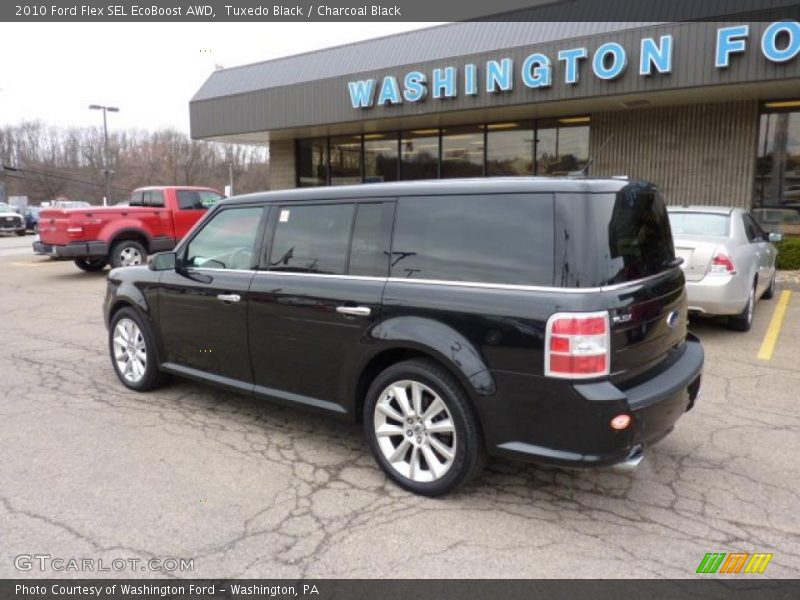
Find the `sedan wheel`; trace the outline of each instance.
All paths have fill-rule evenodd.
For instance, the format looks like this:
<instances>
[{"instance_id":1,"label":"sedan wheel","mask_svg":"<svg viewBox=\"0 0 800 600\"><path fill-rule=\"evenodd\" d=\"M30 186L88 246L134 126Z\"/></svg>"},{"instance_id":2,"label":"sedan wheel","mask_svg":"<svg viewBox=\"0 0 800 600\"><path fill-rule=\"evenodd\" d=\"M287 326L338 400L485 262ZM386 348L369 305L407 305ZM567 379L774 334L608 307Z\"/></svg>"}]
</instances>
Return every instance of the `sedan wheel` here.
<instances>
[{"instance_id":1,"label":"sedan wheel","mask_svg":"<svg viewBox=\"0 0 800 600\"><path fill-rule=\"evenodd\" d=\"M136 323L130 319L124 318L118 321L114 329L113 346L114 358L118 371L126 381L135 385L141 381L145 373L147 365L147 351L144 336Z\"/></svg>"},{"instance_id":2,"label":"sedan wheel","mask_svg":"<svg viewBox=\"0 0 800 600\"><path fill-rule=\"evenodd\" d=\"M457 438L455 427L450 412L440 396L429 387L417 381L403 380L391 384L383 390L375 407L374 420L374 430L381 452L393 469L402 476L416 482L430 482L440 479L452 466L456 453Z\"/></svg>"},{"instance_id":3,"label":"sedan wheel","mask_svg":"<svg viewBox=\"0 0 800 600\"><path fill-rule=\"evenodd\" d=\"M734 317L728 317L728 327L733 330L745 332L750 330L753 322L755 300L756 286L755 284L751 287L747 304L742 313Z\"/></svg>"}]
</instances>

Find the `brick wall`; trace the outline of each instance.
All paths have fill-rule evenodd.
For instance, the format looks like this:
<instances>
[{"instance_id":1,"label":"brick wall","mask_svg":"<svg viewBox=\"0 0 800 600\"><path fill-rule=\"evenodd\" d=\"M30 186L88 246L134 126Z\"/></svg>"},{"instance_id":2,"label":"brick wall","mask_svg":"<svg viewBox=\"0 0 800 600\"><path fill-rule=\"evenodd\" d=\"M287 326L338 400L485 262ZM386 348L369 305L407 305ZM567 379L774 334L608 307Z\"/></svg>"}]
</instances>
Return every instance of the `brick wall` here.
<instances>
[{"instance_id":1,"label":"brick wall","mask_svg":"<svg viewBox=\"0 0 800 600\"><path fill-rule=\"evenodd\" d=\"M281 140L279 141L271 141L269 145L270 163L270 190L276 190L292 188L296 187L295 154L295 149L294 140Z\"/></svg>"},{"instance_id":2,"label":"brick wall","mask_svg":"<svg viewBox=\"0 0 800 600\"><path fill-rule=\"evenodd\" d=\"M622 175L649 180L661 186L669 204L703 204L750 207L753 191L759 118L757 100L669 107L656 107L591 114L590 155L596 157L590 174L601 176Z\"/></svg>"}]
</instances>

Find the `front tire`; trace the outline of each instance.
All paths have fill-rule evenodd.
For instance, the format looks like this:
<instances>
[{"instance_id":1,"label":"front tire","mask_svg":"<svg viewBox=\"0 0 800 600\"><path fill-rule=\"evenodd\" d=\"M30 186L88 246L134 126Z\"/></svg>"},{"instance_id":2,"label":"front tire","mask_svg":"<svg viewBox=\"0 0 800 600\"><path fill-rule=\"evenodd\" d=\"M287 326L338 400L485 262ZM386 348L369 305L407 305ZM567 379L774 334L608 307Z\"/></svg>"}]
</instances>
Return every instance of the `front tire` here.
<instances>
[{"instance_id":1,"label":"front tire","mask_svg":"<svg viewBox=\"0 0 800 600\"><path fill-rule=\"evenodd\" d=\"M142 244L134 240L121 240L112 246L109 258L112 267L131 266L145 264L147 258L147 254L146 250Z\"/></svg>"},{"instance_id":2,"label":"front tire","mask_svg":"<svg viewBox=\"0 0 800 600\"><path fill-rule=\"evenodd\" d=\"M87 272L95 272L100 271L106 267L107 261L103 258L96 258L92 259L86 258L74 259L74 264L80 269Z\"/></svg>"},{"instance_id":3,"label":"front tire","mask_svg":"<svg viewBox=\"0 0 800 600\"><path fill-rule=\"evenodd\" d=\"M113 367L120 381L127 387L133 390L142 392L152 390L163 385L166 376L159 371L154 338L148 324L131 308L123 308L116 313L112 319L109 328L109 350Z\"/></svg>"},{"instance_id":4,"label":"front tire","mask_svg":"<svg viewBox=\"0 0 800 600\"><path fill-rule=\"evenodd\" d=\"M21 237L26 235L26 230L22 229L24 230L19 231L15 231L16 235Z\"/></svg>"},{"instance_id":5,"label":"front tire","mask_svg":"<svg viewBox=\"0 0 800 600\"><path fill-rule=\"evenodd\" d=\"M390 478L401 487L414 493L426 496L439 496L453 491L472 480L485 465L486 451L481 430L467 395L457 380L437 363L427 359L414 359L395 364L382 372L373 382L368 390L364 407L364 426L367 439L376 460Z\"/></svg>"},{"instance_id":6,"label":"front tire","mask_svg":"<svg viewBox=\"0 0 800 600\"><path fill-rule=\"evenodd\" d=\"M754 283L750 291L748 302L743 311L739 315L730 317L728 319L728 328L735 331L746 332L750 330L753 322L754 308L756 300L756 284Z\"/></svg>"}]
</instances>

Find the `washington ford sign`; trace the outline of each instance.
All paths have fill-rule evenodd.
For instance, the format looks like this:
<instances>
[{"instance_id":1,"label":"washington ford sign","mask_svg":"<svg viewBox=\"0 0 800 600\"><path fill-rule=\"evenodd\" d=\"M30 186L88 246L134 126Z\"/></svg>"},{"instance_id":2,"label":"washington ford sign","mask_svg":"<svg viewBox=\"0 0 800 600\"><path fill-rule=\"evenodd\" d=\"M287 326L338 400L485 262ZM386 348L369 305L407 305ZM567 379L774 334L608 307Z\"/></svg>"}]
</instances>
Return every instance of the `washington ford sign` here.
<instances>
[{"instance_id":1,"label":"washington ford sign","mask_svg":"<svg viewBox=\"0 0 800 600\"><path fill-rule=\"evenodd\" d=\"M586 47L577 47L559 51L555 57L534 51L516 66L511 58L498 58L481 64L482 76L478 64L470 63L459 69L453 66L432 69L431 74L417 70L410 70L400 77L388 75L379 80L373 78L347 82L352 108L359 109L421 102L431 95L436 99L456 98L459 93L469 96L512 92L519 82L527 88L549 88L553 85L554 71L559 70L566 86L578 85L582 76L590 75L603 80L614 80L631 68L628 50L617 42L607 42L598 47L591 55ZM800 24L796 21L780 21L769 24L759 40L750 40L750 26L745 24L717 28L714 52L714 69L727 69L738 54L751 51L750 46L758 43L763 58L774 63L785 63L796 58L800 52ZM671 73L673 63L673 35L664 35L657 38L647 37L641 39L636 68L640 77L651 77Z\"/></svg>"}]
</instances>

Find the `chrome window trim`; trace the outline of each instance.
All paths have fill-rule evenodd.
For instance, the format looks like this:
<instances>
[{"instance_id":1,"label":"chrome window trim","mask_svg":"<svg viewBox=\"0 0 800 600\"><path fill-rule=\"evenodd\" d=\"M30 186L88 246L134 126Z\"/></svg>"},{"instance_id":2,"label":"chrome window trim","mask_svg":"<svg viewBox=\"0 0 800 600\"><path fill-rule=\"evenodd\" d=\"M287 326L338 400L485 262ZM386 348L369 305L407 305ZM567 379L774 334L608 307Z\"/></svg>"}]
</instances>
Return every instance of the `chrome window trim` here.
<instances>
[{"instance_id":1,"label":"chrome window trim","mask_svg":"<svg viewBox=\"0 0 800 600\"><path fill-rule=\"evenodd\" d=\"M191 270L200 271L238 273L273 276L308 277L314 278L371 281L381 281L387 283L403 283L421 285L428 285L521 291L531 291L553 293L576 293L607 292L636 286L662 277L680 267L675 267L647 277L628 282L604 286L580 288L574 288L547 286L537 286L444 280L433 280L410 278L363 276L283 271L227 269L196 267L191 267Z\"/></svg>"}]
</instances>

